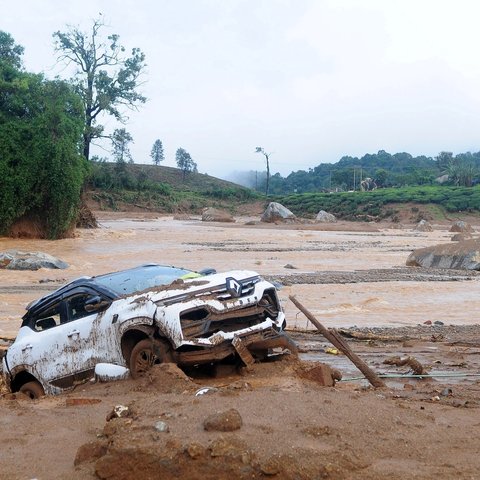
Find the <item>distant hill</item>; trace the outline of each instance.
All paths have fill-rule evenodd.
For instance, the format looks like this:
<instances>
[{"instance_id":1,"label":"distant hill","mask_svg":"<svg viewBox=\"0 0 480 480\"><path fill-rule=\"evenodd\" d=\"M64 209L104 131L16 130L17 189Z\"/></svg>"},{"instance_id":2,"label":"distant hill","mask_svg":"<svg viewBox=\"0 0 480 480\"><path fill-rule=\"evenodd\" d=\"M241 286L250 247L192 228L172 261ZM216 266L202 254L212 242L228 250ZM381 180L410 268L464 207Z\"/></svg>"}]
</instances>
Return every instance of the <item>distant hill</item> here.
<instances>
[{"instance_id":1,"label":"distant hill","mask_svg":"<svg viewBox=\"0 0 480 480\"><path fill-rule=\"evenodd\" d=\"M85 196L90 207L94 209L123 210L131 210L132 208L172 213L181 212L190 212L199 213L205 206L218 206L234 212L237 207L243 203L256 201L260 198L258 194L243 186L205 174L189 172L184 175L180 169L164 166L133 164L127 164L119 165L115 163L100 162L91 164L91 170L86 189Z\"/></svg>"}]
</instances>

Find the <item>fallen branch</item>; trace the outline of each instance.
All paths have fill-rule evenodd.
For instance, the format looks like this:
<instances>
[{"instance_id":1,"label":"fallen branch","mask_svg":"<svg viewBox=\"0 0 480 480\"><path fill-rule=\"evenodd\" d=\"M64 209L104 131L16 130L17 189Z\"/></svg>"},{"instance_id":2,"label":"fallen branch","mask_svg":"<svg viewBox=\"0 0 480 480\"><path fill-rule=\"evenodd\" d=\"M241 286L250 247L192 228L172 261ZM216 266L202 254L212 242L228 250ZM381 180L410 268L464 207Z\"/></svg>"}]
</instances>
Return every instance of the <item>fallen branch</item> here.
<instances>
[{"instance_id":1,"label":"fallen branch","mask_svg":"<svg viewBox=\"0 0 480 480\"><path fill-rule=\"evenodd\" d=\"M385 359L383 363L388 365L403 366L408 365L411 369L412 373L416 375L421 375L426 373L424 368L422 364L418 360L410 356L401 358L399 357L393 357Z\"/></svg>"},{"instance_id":2,"label":"fallen branch","mask_svg":"<svg viewBox=\"0 0 480 480\"><path fill-rule=\"evenodd\" d=\"M345 329L338 329L338 332L343 336L348 338L352 338L358 340L365 340L388 341L395 341L402 342L407 340L409 338L406 336L398 336L378 335L371 333L367 333L357 332Z\"/></svg>"},{"instance_id":3,"label":"fallen branch","mask_svg":"<svg viewBox=\"0 0 480 480\"><path fill-rule=\"evenodd\" d=\"M349 358L354 364L365 376L372 386L377 387L385 387L385 384L371 368L353 352L337 330L333 329L328 329L321 324L311 312L310 312L297 300L295 296L291 295L288 297L294 304L312 323L321 333L325 338Z\"/></svg>"}]
</instances>

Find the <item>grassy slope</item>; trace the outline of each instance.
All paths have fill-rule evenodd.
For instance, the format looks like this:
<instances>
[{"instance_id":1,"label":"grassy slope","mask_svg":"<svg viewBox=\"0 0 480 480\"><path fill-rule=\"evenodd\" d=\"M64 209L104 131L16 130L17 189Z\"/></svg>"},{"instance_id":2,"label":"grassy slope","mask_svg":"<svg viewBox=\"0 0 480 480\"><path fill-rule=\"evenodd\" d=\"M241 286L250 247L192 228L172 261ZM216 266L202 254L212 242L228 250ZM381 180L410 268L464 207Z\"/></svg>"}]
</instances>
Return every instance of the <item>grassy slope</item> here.
<instances>
[{"instance_id":1,"label":"grassy slope","mask_svg":"<svg viewBox=\"0 0 480 480\"><path fill-rule=\"evenodd\" d=\"M410 187L395 189L380 189L370 192L312 193L273 197L269 198L283 204L298 216L312 218L321 210L325 210L345 220L373 220L390 219L394 221L403 221L407 218L412 221L417 221L422 218L432 219L443 219L450 213L480 213L480 186L471 188L436 186ZM182 172L176 168L160 166L128 164L128 173L137 180L143 176L152 184L162 185L160 189L103 190L96 189L86 192L90 206L95 209L114 210L149 210L170 213L184 212L199 213L204 206L215 206L227 209L233 213L248 212L250 204L254 210L258 210L259 203L267 203L264 197L236 184L207 175L198 173L189 173L183 178ZM107 164L106 168L113 169L114 164Z\"/></svg>"}]
</instances>

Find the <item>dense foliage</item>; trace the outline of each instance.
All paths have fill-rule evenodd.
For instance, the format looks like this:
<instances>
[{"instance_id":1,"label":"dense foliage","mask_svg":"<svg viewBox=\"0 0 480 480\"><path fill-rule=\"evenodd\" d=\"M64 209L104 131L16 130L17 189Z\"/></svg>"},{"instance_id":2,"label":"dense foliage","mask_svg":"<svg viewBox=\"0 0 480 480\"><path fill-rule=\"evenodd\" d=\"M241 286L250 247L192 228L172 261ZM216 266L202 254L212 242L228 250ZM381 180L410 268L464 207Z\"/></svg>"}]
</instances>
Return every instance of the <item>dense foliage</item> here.
<instances>
[{"instance_id":1,"label":"dense foliage","mask_svg":"<svg viewBox=\"0 0 480 480\"><path fill-rule=\"evenodd\" d=\"M302 170L292 172L284 178L278 173L270 177L269 184L269 191L273 194L283 194L326 191L340 191L359 190L361 180L367 178L374 179L378 187L397 187L431 185L437 184L436 178L446 175L442 180L446 185L463 186L472 186L480 181L480 152L472 153L462 153L455 156L450 152L442 152L435 158L420 156L415 157L405 152L393 154L381 150L375 154L367 154L360 158L347 156L343 157L336 163L321 163L308 171ZM266 181L266 172L250 172L247 176L243 176L241 183L258 191L265 191Z\"/></svg>"},{"instance_id":2,"label":"dense foliage","mask_svg":"<svg viewBox=\"0 0 480 480\"><path fill-rule=\"evenodd\" d=\"M15 220L25 216L36 221L42 225L46 238L59 238L74 224L86 168L84 160L79 151L83 129L83 111L80 98L73 92L70 85L61 81L47 81L40 75L24 72L19 61L20 48L14 44L8 34L2 34L0 40L4 42L0 48L0 230L5 235Z\"/></svg>"},{"instance_id":3,"label":"dense foliage","mask_svg":"<svg viewBox=\"0 0 480 480\"><path fill-rule=\"evenodd\" d=\"M469 188L463 187L431 186L423 187L407 187L399 189L380 189L370 192L309 193L278 197L277 200L300 216L315 216L321 209L347 220L369 220L373 217L380 218L395 215L394 204L410 203L439 205L449 212L469 212L480 211L480 186Z\"/></svg>"}]
</instances>

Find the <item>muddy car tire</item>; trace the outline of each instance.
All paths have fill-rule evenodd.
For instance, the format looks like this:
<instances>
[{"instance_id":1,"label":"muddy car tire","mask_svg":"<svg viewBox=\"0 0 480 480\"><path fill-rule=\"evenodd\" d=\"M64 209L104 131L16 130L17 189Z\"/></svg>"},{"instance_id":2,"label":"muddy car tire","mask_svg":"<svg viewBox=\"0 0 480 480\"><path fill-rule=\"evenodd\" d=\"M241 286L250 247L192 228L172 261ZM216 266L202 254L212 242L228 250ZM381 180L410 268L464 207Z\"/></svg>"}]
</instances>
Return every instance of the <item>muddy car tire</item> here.
<instances>
[{"instance_id":1,"label":"muddy car tire","mask_svg":"<svg viewBox=\"0 0 480 480\"><path fill-rule=\"evenodd\" d=\"M44 390L41 384L37 381L31 381L24 384L20 387L19 392L20 392L26 395L30 398L33 399L37 399L43 397L45 394Z\"/></svg>"},{"instance_id":2,"label":"muddy car tire","mask_svg":"<svg viewBox=\"0 0 480 480\"><path fill-rule=\"evenodd\" d=\"M172 361L172 357L170 353L170 349L166 342L159 340L152 341L151 339L144 339L136 344L131 353L129 363L131 377L135 379L140 377L143 375L155 364L163 363Z\"/></svg>"}]
</instances>

